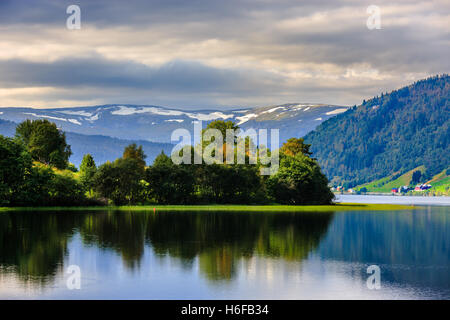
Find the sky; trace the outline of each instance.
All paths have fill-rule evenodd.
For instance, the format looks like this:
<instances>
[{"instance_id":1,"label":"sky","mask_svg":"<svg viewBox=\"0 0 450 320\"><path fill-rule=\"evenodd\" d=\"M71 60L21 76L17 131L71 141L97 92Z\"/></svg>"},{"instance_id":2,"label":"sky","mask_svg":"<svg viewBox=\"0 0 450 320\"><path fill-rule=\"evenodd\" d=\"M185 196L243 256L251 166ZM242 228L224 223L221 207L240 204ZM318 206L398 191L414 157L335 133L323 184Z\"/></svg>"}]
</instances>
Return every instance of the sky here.
<instances>
[{"instance_id":1,"label":"sky","mask_svg":"<svg viewBox=\"0 0 450 320\"><path fill-rule=\"evenodd\" d=\"M154 105L187 109L228 108L266 106L287 103L323 103L337 105L358 105L365 99L402 87L422 78L450 72L450 0L419 1L351 0L157 0L88 0L78 1L45 0L37 1L15 0L0 0L0 106L48 108L112 104L131 104ZM80 9L80 29L68 29L67 21L73 14L66 9L71 5L78 5ZM371 9L374 4L379 10L379 21Z\"/></svg>"}]
</instances>

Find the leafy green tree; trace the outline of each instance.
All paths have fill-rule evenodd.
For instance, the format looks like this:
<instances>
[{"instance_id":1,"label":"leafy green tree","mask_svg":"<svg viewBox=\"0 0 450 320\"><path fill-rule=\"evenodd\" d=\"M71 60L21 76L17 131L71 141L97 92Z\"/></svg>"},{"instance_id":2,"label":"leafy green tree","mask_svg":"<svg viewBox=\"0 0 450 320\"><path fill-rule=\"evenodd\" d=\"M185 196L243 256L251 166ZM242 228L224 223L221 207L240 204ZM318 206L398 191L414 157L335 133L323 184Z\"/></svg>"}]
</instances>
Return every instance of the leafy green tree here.
<instances>
[{"instance_id":1,"label":"leafy green tree","mask_svg":"<svg viewBox=\"0 0 450 320\"><path fill-rule=\"evenodd\" d=\"M233 121L216 120L209 123L206 128L202 130L202 137L208 129L214 129L219 130L222 136L222 144L219 149L223 156L223 162L226 163L226 154L228 145L235 145L238 139L237 134L239 132L239 128ZM235 131L233 136L232 141L227 141L226 131L231 129ZM202 150L207 147L210 143L215 140L210 141L202 140ZM214 151L212 156L215 156ZM236 148L235 151L236 154Z\"/></svg>"},{"instance_id":2,"label":"leafy green tree","mask_svg":"<svg viewBox=\"0 0 450 320\"><path fill-rule=\"evenodd\" d=\"M82 184L75 179L69 174L55 174L49 182L48 186L49 192L49 203L46 205L61 206L68 206L81 205L85 203L84 189Z\"/></svg>"},{"instance_id":3,"label":"leafy green tree","mask_svg":"<svg viewBox=\"0 0 450 320\"><path fill-rule=\"evenodd\" d=\"M50 194L50 186L51 182L54 178L55 174L51 168L44 166L35 166L31 168L30 174L26 178L25 182L18 191L15 197L14 201L14 205L21 206L46 206L50 205L51 201Z\"/></svg>"},{"instance_id":4,"label":"leafy green tree","mask_svg":"<svg viewBox=\"0 0 450 320\"><path fill-rule=\"evenodd\" d=\"M68 159L72 153L70 147L66 141L65 133L57 129L57 125L46 120L27 120L16 126L16 137L25 144L33 159L45 164L54 166L59 169L65 169L68 165Z\"/></svg>"},{"instance_id":5,"label":"leafy green tree","mask_svg":"<svg viewBox=\"0 0 450 320\"><path fill-rule=\"evenodd\" d=\"M254 165L237 165L217 164L205 165L199 166L196 172L196 181L198 185L199 194L202 202L209 203L252 203L264 201L264 190L259 172L258 166Z\"/></svg>"},{"instance_id":6,"label":"leafy green tree","mask_svg":"<svg viewBox=\"0 0 450 320\"><path fill-rule=\"evenodd\" d=\"M116 189L120 187L119 182L119 178L118 171L114 165L114 164L109 161L98 167L97 171L93 178L93 182L94 190L100 196L108 199L112 199L115 197L114 194L116 191Z\"/></svg>"},{"instance_id":7,"label":"leafy green tree","mask_svg":"<svg viewBox=\"0 0 450 320\"><path fill-rule=\"evenodd\" d=\"M290 156L285 154L281 154L279 171L274 175L269 177L266 182L269 194L274 201L278 203L297 205L312 204L331 204L334 197L328 186L328 180L322 173L316 161L306 156L302 153L299 153L294 156Z\"/></svg>"},{"instance_id":8,"label":"leafy green tree","mask_svg":"<svg viewBox=\"0 0 450 320\"><path fill-rule=\"evenodd\" d=\"M135 159L129 158L126 159L120 158L112 163L107 162L99 167L93 178L93 182L94 190L101 196L112 200L116 205L133 204L137 204L143 200L143 190L144 186L141 181L144 176L144 168L142 167L142 163Z\"/></svg>"},{"instance_id":9,"label":"leafy green tree","mask_svg":"<svg viewBox=\"0 0 450 320\"><path fill-rule=\"evenodd\" d=\"M194 187L195 187L193 165L175 165L169 157L162 152L155 160L152 166L151 166L146 169L146 180L148 183L148 195L158 203L169 204L187 204L195 202Z\"/></svg>"},{"instance_id":10,"label":"leafy green tree","mask_svg":"<svg viewBox=\"0 0 450 320\"><path fill-rule=\"evenodd\" d=\"M422 177L422 172L418 170L413 172L412 177L411 184L415 184L419 183Z\"/></svg>"},{"instance_id":11,"label":"leafy green tree","mask_svg":"<svg viewBox=\"0 0 450 320\"><path fill-rule=\"evenodd\" d=\"M285 142L280 150L280 152L281 152L287 155L294 156L299 153L304 153L302 154L309 156L313 154L310 150L311 145L309 144L305 144L303 138L289 138L286 143Z\"/></svg>"},{"instance_id":12,"label":"leafy green tree","mask_svg":"<svg viewBox=\"0 0 450 320\"><path fill-rule=\"evenodd\" d=\"M11 204L24 183L30 173L32 166L32 159L25 149L24 145L10 138L0 135L0 205L6 205Z\"/></svg>"},{"instance_id":13,"label":"leafy green tree","mask_svg":"<svg viewBox=\"0 0 450 320\"><path fill-rule=\"evenodd\" d=\"M74 178L70 172L60 173L54 173L52 169L43 165L39 165L31 167L29 172L25 176L25 178L19 187L12 195L11 205L18 206L67 206L82 205L86 204L86 199L84 195L84 190L81 184Z\"/></svg>"},{"instance_id":14,"label":"leafy green tree","mask_svg":"<svg viewBox=\"0 0 450 320\"><path fill-rule=\"evenodd\" d=\"M91 154L86 154L83 158L82 162L80 166L80 180L83 185L90 195L92 195L91 191L92 191L94 184L94 176L97 170L96 164Z\"/></svg>"},{"instance_id":15,"label":"leafy green tree","mask_svg":"<svg viewBox=\"0 0 450 320\"><path fill-rule=\"evenodd\" d=\"M143 150L142 146L136 147L138 146L134 143L126 147L123 154L122 158L125 159L135 159L143 169L146 165L146 161L145 163L146 156Z\"/></svg>"},{"instance_id":16,"label":"leafy green tree","mask_svg":"<svg viewBox=\"0 0 450 320\"><path fill-rule=\"evenodd\" d=\"M78 170L76 166L72 163L69 163L66 169L70 171L75 173L79 171Z\"/></svg>"},{"instance_id":17,"label":"leafy green tree","mask_svg":"<svg viewBox=\"0 0 450 320\"><path fill-rule=\"evenodd\" d=\"M173 164L172 160L163 152L165 151L161 151L161 153L156 157L154 161L153 166L167 166L171 167Z\"/></svg>"},{"instance_id":18,"label":"leafy green tree","mask_svg":"<svg viewBox=\"0 0 450 320\"><path fill-rule=\"evenodd\" d=\"M217 120L213 120L215 121L210 122L207 126L202 132L203 133L208 129L216 129L220 131L223 137L224 143L226 139L226 131L230 129L234 130L236 134L237 133L240 127L233 122L231 121ZM232 141L227 141L228 143L232 143ZM236 135L233 137L236 138Z\"/></svg>"}]
</instances>

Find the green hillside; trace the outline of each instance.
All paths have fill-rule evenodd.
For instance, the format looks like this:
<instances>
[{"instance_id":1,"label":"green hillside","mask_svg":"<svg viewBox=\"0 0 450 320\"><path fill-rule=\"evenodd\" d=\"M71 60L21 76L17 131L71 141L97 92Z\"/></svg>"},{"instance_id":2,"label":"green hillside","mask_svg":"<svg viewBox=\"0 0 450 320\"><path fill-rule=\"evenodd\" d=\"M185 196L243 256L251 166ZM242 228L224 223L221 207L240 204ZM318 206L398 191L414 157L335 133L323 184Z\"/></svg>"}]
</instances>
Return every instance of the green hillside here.
<instances>
[{"instance_id":1,"label":"green hillside","mask_svg":"<svg viewBox=\"0 0 450 320\"><path fill-rule=\"evenodd\" d=\"M442 172L434 177L428 183L432 185L432 189L431 189L427 192L433 192L436 194L450 195L450 169L447 169Z\"/></svg>"},{"instance_id":2,"label":"green hillside","mask_svg":"<svg viewBox=\"0 0 450 320\"><path fill-rule=\"evenodd\" d=\"M355 106L347 111L322 123L313 131L304 137L306 142L312 144L311 149L318 160L324 172L328 177L333 185L342 185L347 188L356 186L388 177L400 176L420 166L425 166L424 178L429 180L449 167L450 151L450 76L446 74L419 81L411 85L374 98L363 102L359 107ZM386 189L392 185L384 184L382 189Z\"/></svg>"},{"instance_id":3,"label":"green hillside","mask_svg":"<svg viewBox=\"0 0 450 320\"><path fill-rule=\"evenodd\" d=\"M418 181L412 181L413 175L414 172L419 171L423 174L427 172L425 166L420 166L401 175L396 174L364 184L358 186L353 189L358 192L362 192L387 193L391 192L392 188L398 188L402 186L408 186L413 188L416 184L421 183L431 184L432 188L428 190L419 192L412 191L409 193L420 194L450 195L450 176L447 174L449 170L445 170L434 176L430 180L422 179Z\"/></svg>"},{"instance_id":4,"label":"green hillside","mask_svg":"<svg viewBox=\"0 0 450 320\"><path fill-rule=\"evenodd\" d=\"M423 172L425 168L422 166L411 170L406 173L399 176L398 174L391 175L387 177L368 183L353 188L359 192L362 188L366 188L368 192L377 192L384 193L391 192L392 188L397 188L403 186L410 186L413 184L411 183L413 172L418 171Z\"/></svg>"}]
</instances>

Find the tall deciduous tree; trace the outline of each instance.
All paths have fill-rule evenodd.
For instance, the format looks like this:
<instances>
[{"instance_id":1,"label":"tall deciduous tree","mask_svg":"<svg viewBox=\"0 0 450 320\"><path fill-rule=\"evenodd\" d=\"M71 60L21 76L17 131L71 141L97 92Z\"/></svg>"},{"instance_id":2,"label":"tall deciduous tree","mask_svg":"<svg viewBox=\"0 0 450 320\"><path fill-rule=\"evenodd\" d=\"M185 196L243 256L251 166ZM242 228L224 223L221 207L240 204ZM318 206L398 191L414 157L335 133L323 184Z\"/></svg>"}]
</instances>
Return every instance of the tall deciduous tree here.
<instances>
[{"instance_id":1,"label":"tall deciduous tree","mask_svg":"<svg viewBox=\"0 0 450 320\"><path fill-rule=\"evenodd\" d=\"M25 144L33 159L45 164L54 166L60 169L65 169L68 165L68 159L72 153L70 147L66 141L65 133L57 129L57 125L46 120L27 120L16 127L16 137Z\"/></svg>"},{"instance_id":2,"label":"tall deciduous tree","mask_svg":"<svg viewBox=\"0 0 450 320\"><path fill-rule=\"evenodd\" d=\"M91 154L86 154L83 158L82 162L80 166L80 180L86 190L91 194L91 191L94 185L94 176L97 170L96 164Z\"/></svg>"},{"instance_id":3,"label":"tall deciduous tree","mask_svg":"<svg viewBox=\"0 0 450 320\"><path fill-rule=\"evenodd\" d=\"M296 205L313 204L331 204L334 197L328 186L328 181L326 177L321 171L316 161L306 156L302 152L293 156L281 154L280 164L278 172L274 175L269 177L266 182L269 195L275 202L279 203Z\"/></svg>"},{"instance_id":4,"label":"tall deciduous tree","mask_svg":"<svg viewBox=\"0 0 450 320\"><path fill-rule=\"evenodd\" d=\"M93 178L94 189L102 196L111 199L117 205L130 204L134 204L143 200L144 183L142 183L145 173L145 155L141 147L137 148L135 143L125 148L124 157L116 160L112 163L108 162L100 166Z\"/></svg>"},{"instance_id":5,"label":"tall deciduous tree","mask_svg":"<svg viewBox=\"0 0 450 320\"><path fill-rule=\"evenodd\" d=\"M143 169L146 165L146 161L145 163L146 156L143 150L142 146L137 147L137 145L133 143L126 147L123 154L123 159L135 159Z\"/></svg>"},{"instance_id":6,"label":"tall deciduous tree","mask_svg":"<svg viewBox=\"0 0 450 320\"><path fill-rule=\"evenodd\" d=\"M309 144L305 144L303 138L291 138L287 140L287 142L283 144L282 148L280 150L281 152L287 155L294 156L300 153L309 156L313 154L310 150L311 145Z\"/></svg>"},{"instance_id":7,"label":"tall deciduous tree","mask_svg":"<svg viewBox=\"0 0 450 320\"><path fill-rule=\"evenodd\" d=\"M29 174L32 166L32 161L30 156L26 151L25 147L20 143L4 136L0 135L0 205L10 204L16 194L25 183L26 176Z\"/></svg>"},{"instance_id":8,"label":"tall deciduous tree","mask_svg":"<svg viewBox=\"0 0 450 320\"><path fill-rule=\"evenodd\" d=\"M175 165L169 157L162 152L155 160L152 166L146 169L146 180L148 183L148 191L150 198L159 203L168 204L187 204L195 202L194 193L195 181L194 170L194 165L187 165L183 164L179 165Z\"/></svg>"}]
</instances>

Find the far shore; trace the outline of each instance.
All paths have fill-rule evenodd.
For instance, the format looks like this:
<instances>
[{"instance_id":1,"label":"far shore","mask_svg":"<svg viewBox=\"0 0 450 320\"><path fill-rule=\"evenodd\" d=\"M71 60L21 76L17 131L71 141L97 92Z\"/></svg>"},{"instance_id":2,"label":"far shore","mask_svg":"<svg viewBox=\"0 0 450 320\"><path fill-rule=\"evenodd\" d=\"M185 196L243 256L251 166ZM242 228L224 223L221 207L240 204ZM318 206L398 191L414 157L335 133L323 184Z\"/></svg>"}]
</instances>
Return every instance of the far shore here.
<instances>
[{"instance_id":1,"label":"far shore","mask_svg":"<svg viewBox=\"0 0 450 320\"><path fill-rule=\"evenodd\" d=\"M350 203L340 203L332 205L301 205L297 206L289 205L153 205L131 206L106 206L84 207L0 207L0 212L37 211L142 211L157 212L184 211L188 212L199 211L230 212L325 212L348 211L360 211L408 210L417 209L417 206L390 204L372 204Z\"/></svg>"},{"instance_id":2,"label":"far shore","mask_svg":"<svg viewBox=\"0 0 450 320\"><path fill-rule=\"evenodd\" d=\"M345 194L343 195L336 195L335 201L338 203L353 203L376 204L408 205L423 206L450 206L450 197L446 196L439 196L434 197L428 196L409 196L407 195L403 196L381 195L359 195Z\"/></svg>"}]
</instances>

